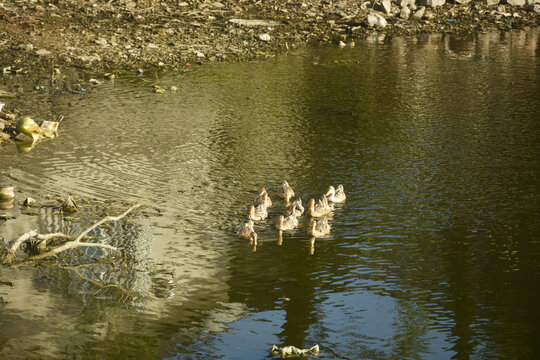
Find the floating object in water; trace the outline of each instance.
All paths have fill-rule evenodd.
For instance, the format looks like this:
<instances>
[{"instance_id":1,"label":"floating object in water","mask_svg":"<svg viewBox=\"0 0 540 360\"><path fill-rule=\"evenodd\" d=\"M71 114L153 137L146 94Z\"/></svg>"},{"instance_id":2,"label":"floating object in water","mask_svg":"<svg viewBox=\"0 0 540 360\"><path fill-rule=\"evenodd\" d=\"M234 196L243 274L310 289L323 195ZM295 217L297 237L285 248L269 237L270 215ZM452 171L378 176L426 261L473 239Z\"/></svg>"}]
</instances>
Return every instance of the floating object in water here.
<instances>
[{"instance_id":1,"label":"floating object in water","mask_svg":"<svg viewBox=\"0 0 540 360\"><path fill-rule=\"evenodd\" d=\"M270 349L270 353L276 356L280 356L281 358L298 357L303 357L319 353L319 347L320 346L316 345L308 349L301 349L294 346L287 346L280 348L274 344Z\"/></svg>"},{"instance_id":2,"label":"floating object in water","mask_svg":"<svg viewBox=\"0 0 540 360\"><path fill-rule=\"evenodd\" d=\"M37 123L31 118L27 116L20 120L18 122L16 126L16 132L19 134L23 134L28 136L33 140L31 141L36 141L44 137L43 131Z\"/></svg>"},{"instance_id":3,"label":"floating object in water","mask_svg":"<svg viewBox=\"0 0 540 360\"><path fill-rule=\"evenodd\" d=\"M62 212L68 214L70 214L78 211L78 207L73 197L72 196L68 196L68 197L64 202L62 205Z\"/></svg>"}]
</instances>

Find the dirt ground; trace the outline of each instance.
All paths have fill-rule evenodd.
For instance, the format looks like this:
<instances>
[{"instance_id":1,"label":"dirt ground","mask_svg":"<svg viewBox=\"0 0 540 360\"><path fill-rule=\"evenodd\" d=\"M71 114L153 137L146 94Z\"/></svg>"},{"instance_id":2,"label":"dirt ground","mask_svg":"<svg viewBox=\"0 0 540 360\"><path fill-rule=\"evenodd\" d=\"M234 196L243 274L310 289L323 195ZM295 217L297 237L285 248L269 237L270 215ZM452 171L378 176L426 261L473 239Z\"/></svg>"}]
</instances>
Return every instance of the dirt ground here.
<instances>
[{"instance_id":1,"label":"dirt ground","mask_svg":"<svg viewBox=\"0 0 540 360\"><path fill-rule=\"evenodd\" d=\"M35 77L44 74L64 73L68 69L94 74L147 71L151 69L180 69L192 64L203 64L209 61L245 61L296 51L310 44L330 44L352 46L355 40L376 32L390 34L414 34L436 32L460 34L497 28L506 30L540 25L540 0L448 0L394 0L355 1L347 0L274 0L270 1L254 0L140 0L92 0L88 1L0 0L0 69L0 103L8 104L10 96L16 97L8 77ZM0 112L0 128L8 129L13 117Z\"/></svg>"}]
</instances>

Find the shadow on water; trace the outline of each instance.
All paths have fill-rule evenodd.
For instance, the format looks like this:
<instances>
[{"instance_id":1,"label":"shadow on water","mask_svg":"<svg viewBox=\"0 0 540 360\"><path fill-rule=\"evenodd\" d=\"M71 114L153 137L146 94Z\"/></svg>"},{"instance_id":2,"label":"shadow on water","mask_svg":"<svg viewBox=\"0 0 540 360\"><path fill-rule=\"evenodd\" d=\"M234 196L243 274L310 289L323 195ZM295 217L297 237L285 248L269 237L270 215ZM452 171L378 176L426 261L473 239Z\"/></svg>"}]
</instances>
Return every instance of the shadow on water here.
<instances>
[{"instance_id":1,"label":"shadow on water","mask_svg":"<svg viewBox=\"0 0 540 360\"><path fill-rule=\"evenodd\" d=\"M22 190L56 194L139 201L162 209L161 214L98 230L95 235L122 249L124 257L115 264L101 263L77 269L2 269L2 276L16 282L14 288L0 287L0 294L10 302L0 306L0 356L12 357L23 348L25 357L174 358L267 358L270 345L322 346L318 359L351 358L536 358L540 352L537 344L539 312L537 308L540 252L537 220L539 216L539 107L537 66L538 28L524 31L470 35L460 38L440 34L399 38L376 36L358 43L355 49L314 48L301 57L282 57L266 62L206 65L186 74L147 78L119 79L81 97L51 96L48 101L66 115L61 136L23 155L0 156L2 176ZM274 195L282 179L287 179L304 202L325 192L329 185L344 184L348 199L344 205L337 206L331 218L332 234L315 242L315 254L310 254L306 219L278 245L275 223L285 204ZM255 251L234 234L246 219L249 204L264 185L274 201L268 220L255 225L260 241ZM43 212L36 216L21 215L0 225L3 239L11 239L33 227L45 231L80 231L53 213ZM180 92L152 93L154 83L164 88L176 85ZM119 284L118 288L103 288L96 282Z\"/></svg>"}]
</instances>

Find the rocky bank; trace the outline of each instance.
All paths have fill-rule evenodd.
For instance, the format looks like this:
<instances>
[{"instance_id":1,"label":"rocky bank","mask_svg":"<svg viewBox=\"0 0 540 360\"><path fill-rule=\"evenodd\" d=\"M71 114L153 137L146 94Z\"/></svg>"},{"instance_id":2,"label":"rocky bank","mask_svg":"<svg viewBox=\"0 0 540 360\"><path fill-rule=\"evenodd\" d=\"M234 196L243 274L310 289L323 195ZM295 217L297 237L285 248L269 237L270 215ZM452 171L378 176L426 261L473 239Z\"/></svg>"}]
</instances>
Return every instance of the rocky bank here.
<instances>
[{"instance_id":1,"label":"rocky bank","mask_svg":"<svg viewBox=\"0 0 540 360\"><path fill-rule=\"evenodd\" d=\"M314 1L276 0L271 1L253 0L158 0L92 0L88 1L0 0L0 67L3 73L0 83L0 102L9 103L4 98L14 95L8 77L49 73L53 77L70 69L90 73L131 71L140 72L158 68L179 70L193 64L202 64L208 61L239 61L269 57L279 53L296 52L307 45L324 43L353 47L355 39L363 38L375 32L401 35L437 32L456 34L494 28L506 30L540 25L540 0L375 0L371 1L331 0ZM9 128L9 121L13 122L13 114L0 113L1 127Z\"/></svg>"}]
</instances>

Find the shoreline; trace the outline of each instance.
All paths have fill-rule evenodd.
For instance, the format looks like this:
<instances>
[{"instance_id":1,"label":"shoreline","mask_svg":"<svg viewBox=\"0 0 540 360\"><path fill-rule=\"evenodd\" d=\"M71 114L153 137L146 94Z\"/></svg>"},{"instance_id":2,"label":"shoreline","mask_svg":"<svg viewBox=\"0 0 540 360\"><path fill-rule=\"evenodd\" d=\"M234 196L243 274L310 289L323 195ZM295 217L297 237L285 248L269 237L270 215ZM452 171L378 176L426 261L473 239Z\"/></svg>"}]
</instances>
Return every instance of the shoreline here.
<instances>
[{"instance_id":1,"label":"shoreline","mask_svg":"<svg viewBox=\"0 0 540 360\"><path fill-rule=\"evenodd\" d=\"M0 66L2 70L0 86L0 103L5 103L4 112L0 112L0 144L10 142L15 136L15 123L25 115L25 106L37 99L36 93L64 91L83 94L85 86L126 74L141 74L159 71L184 71L192 65L223 61L228 62L259 60L290 53L297 54L310 46L354 46L354 41L376 34L399 36L439 33L443 34L462 35L492 30L506 31L540 26L540 0L455 0L453 4L442 0L382 0L357 2L348 0L295 2L291 0L279 0L268 3L253 0L184 2L165 0L161 2L120 0L113 3L102 0L81 4L75 0L64 1L53 4L38 0L12 1L0 2Z\"/></svg>"},{"instance_id":2,"label":"shoreline","mask_svg":"<svg viewBox=\"0 0 540 360\"><path fill-rule=\"evenodd\" d=\"M370 2L340 1L327 1L295 2L280 0L268 4L252 1L229 2L225 1L189 2L168 1L158 2L148 1L144 4L123 0L114 3L98 0L89 6L84 6L75 0L69 0L56 5L29 1L23 2L7 1L0 4L0 33L4 39L0 43L0 65L5 72L29 73L56 68L75 68L91 72L119 70L132 71L155 68L178 70L188 63L212 61L244 61L285 53L313 44L348 44L375 32L393 35L406 35L438 32L448 34L467 33L495 28L507 30L540 25L540 0L504 0L518 5L502 4L503 0L484 0L480 1L458 0L454 3L446 3L442 0L399 0L395 3L388 0L376 1L373 7Z\"/></svg>"}]
</instances>

